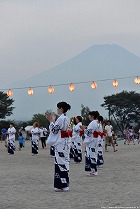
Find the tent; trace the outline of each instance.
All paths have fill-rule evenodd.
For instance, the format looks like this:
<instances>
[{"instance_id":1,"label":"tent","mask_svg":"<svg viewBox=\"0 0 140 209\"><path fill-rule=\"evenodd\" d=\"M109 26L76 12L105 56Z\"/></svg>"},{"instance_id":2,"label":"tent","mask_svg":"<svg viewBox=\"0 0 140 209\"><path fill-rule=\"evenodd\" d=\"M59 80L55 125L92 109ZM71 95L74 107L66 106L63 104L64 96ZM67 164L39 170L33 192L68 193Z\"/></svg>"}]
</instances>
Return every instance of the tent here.
<instances>
[{"instance_id":1,"label":"tent","mask_svg":"<svg viewBox=\"0 0 140 209\"><path fill-rule=\"evenodd\" d=\"M33 127L34 126L26 126L25 129L26 131L30 131Z\"/></svg>"}]
</instances>

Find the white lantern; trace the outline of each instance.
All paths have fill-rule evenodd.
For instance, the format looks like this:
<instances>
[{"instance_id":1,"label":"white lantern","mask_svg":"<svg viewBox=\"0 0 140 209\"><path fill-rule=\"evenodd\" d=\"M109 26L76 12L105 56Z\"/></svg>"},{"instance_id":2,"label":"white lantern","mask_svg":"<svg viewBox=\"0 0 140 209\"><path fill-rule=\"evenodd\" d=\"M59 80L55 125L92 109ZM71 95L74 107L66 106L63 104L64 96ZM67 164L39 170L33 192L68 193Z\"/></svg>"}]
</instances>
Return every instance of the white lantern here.
<instances>
[{"instance_id":1,"label":"white lantern","mask_svg":"<svg viewBox=\"0 0 140 209\"><path fill-rule=\"evenodd\" d=\"M30 88L29 90L28 88L28 93L30 96L33 95L34 92L32 88Z\"/></svg>"},{"instance_id":2,"label":"white lantern","mask_svg":"<svg viewBox=\"0 0 140 209\"><path fill-rule=\"evenodd\" d=\"M49 89L48 87L48 91L50 94L54 93L54 88L50 85Z\"/></svg>"}]
</instances>

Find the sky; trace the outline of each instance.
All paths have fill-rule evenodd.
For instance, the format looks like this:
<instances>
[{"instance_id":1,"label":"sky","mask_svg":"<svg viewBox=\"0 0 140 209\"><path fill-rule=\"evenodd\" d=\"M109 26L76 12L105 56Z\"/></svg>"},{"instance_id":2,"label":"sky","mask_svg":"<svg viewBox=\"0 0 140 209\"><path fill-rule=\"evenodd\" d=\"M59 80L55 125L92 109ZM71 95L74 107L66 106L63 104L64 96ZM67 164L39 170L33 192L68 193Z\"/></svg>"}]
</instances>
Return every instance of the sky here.
<instances>
[{"instance_id":1,"label":"sky","mask_svg":"<svg viewBox=\"0 0 140 209\"><path fill-rule=\"evenodd\" d=\"M16 81L26 79L66 61L88 48L96 44L114 43L119 45L139 56L140 56L140 28L139 26L140 14L139 10L140 6L140 0L23 0L0 0L0 70L1 74L0 79L0 88L7 86Z\"/></svg>"}]
</instances>

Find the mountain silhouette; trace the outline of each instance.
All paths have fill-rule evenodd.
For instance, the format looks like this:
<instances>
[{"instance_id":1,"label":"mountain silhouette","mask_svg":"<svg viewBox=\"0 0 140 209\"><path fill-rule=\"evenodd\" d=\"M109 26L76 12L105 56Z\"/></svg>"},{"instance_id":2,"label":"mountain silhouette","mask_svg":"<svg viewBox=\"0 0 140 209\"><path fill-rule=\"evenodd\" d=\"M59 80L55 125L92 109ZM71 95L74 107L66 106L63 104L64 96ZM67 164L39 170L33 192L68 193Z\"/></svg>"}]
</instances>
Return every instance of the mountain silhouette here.
<instances>
[{"instance_id":1,"label":"mountain silhouette","mask_svg":"<svg viewBox=\"0 0 140 209\"><path fill-rule=\"evenodd\" d=\"M95 45L87 49L76 56L57 66L46 70L37 75L25 80L18 81L12 86L9 88L30 87L37 87L33 89L34 93L31 97L27 93L27 89L17 89L13 90L13 99L15 100L14 105L16 107L13 113L15 113L9 118L18 119L31 119L34 114L40 113L44 114L46 110L50 110L56 111L56 104L60 101L66 101L72 106L71 110L68 114L69 116L78 115L80 114L81 104L84 104L84 106L88 106L91 110L98 110L103 116L107 117L107 112L99 106L104 102L103 97L109 95L120 92L124 90L130 91L139 91L139 85L134 84L134 78L128 78L126 77L140 76L140 57L139 57L125 49L115 44L105 44L103 45ZM119 85L116 89L112 85L112 81L118 78L124 78L126 79L118 79ZM69 89L69 83L78 83L80 84L75 84L76 88L72 93ZM48 86L50 85L54 86L55 90L53 94L48 94ZM97 88L93 90L90 86L92 81L97 81ZM40 87L45 85L46 87Z\"/></svg>"}]
</instances>

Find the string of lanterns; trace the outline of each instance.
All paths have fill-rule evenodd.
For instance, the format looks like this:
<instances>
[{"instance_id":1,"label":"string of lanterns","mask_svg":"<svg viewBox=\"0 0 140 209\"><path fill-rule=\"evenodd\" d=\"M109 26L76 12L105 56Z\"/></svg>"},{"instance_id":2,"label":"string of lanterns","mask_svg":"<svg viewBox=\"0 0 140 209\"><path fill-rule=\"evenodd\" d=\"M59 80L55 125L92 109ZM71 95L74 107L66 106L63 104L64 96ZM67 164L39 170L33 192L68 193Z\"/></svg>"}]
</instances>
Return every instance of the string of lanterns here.
<instances>
[{"instance_id":1,"label":"string of lanterns","mask_svg":"<svg viewBox=\"0 0 140 209\"><path fill-rule=\"evenodd\" d=\"M83 82L71 83L70 85L68 84L61 84L51 86L53 85L48 86L50 87L46 86L35 86L31 88L30 86L30 88L26 87L20 88L12 88L15 89L24 89L28 88L27 92L28 94L28 95L32 96L34 93L33 88L45 87L48 87L48 91L50 94L53 94L55 90L53 86L58 86L65 85L69 85L69 89L70 91L74 91L76 87L76 86L74 85L83 83L87 83L91 82L91 87L92 89L96 89L97 87L97 81L96 82L94 81L90 82L92 81L86 81L88 82ZM113 80L112 85L115 87L117 87L119 83L118 81L119 79L134 78L134 80L135 85L136 84L140 84L140 77L136 76L138 77L135 77L135 79L133 75L133 77L128 77L118 78ZM10 89L7 91L7 95L10 97L13 96L13 92L12 89ZM104 81L111 80L113 79L107 79L103 80L97 80L99 81ZM3 90L5 90L4 88Z\"/></svg>"}]
</instances>

